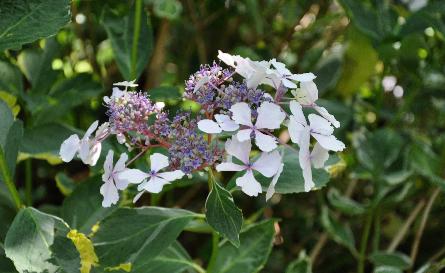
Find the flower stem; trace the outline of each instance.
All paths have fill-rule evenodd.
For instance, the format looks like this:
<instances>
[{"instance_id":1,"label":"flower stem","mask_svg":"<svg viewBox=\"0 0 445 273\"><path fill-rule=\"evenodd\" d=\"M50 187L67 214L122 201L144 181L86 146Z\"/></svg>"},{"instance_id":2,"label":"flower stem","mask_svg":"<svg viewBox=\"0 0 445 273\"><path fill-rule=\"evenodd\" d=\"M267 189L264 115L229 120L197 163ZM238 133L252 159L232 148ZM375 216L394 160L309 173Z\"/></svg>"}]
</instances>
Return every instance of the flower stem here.
<instances>
[{"instance_id":1,"label":"flower stem","mask_svg":"<svg viewBox=\"0 0 445 273\"><path fill-rule=\"evenodd\" d=\"M210 259L207 267L207 271L208 273L212 273L215 265L218 254L219 246L219 237L218 233L213 230L212 231L212 251Z\"/></svg>"},{"instance_id":2,"label":"flower stem","mask_svg":"<svg viewBox=\"0 0 445 273\"><path fill-rule=\"evenodd\" d=\"M26 203L28 206L32 206L32 160L31 158L25 161L25 199Z\"/></svg>"},{"instance_id":3,"label":"flower stem","mask_svg":"<svg viewBox=\"0 0 445 273\"><path fill-rule=\"evenodd\" d=\"M22 203L18 192L16 187L14 183L5 159L4 153L2 148L0 146L0 173L2 174L3 178L4 181L9 191L16 206L17 210L18 210L22 207Z\"/></svg>"},{"instance_id":4,"label":"flower stem","mask_svg":"<svg viewBox=\"0 0 445 273\"><path fill-rule=\"evenodd\" d=\"M141 26L141 20L142 4L142 0L136 0L135 3L135 12L133 40L132 44L131 59L131 73L130 71L131 77L132 78L128 80L131 80L135 79L137 75L136 74L136 66L138 50L138 43L140 34Z\"/></svg>"},{"instance_id":5,"label":"flower stem","mask_svg":"<svg viewBox=\"0 0 445 273\"><path fill-rule=\"evenodd\" d=\"M365 224L361 240L359 258L357 272L360 273L364 273L366 256L366 248L367 250L369 236L372 224L373 214L374 214L373 209L367 214L367 215Z\"/></svg>"}]
</instances>

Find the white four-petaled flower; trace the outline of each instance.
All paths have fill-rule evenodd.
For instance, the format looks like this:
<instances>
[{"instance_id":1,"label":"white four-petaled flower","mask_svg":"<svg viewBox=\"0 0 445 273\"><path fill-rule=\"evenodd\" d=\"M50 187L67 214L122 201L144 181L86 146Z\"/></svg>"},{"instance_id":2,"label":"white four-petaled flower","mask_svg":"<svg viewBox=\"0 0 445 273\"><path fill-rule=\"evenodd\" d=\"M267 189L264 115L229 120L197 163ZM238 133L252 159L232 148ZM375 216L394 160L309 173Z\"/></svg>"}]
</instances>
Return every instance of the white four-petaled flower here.
<instances>
[{"instance_id":1,"label":"white four-petaled flower","mask_svg":"<svg viewBox=\"0 0 445 273\"><path fill-rule=\"evenodd\" d=\"M258 115L255 124L252 123L252 115L250 107L247 103L242 102L234 105L229 109L232 113L232 118L237 124L246 126L248 128L240 129L237 133L237 137L240 142L250 140L252 132L254 135L256 145L263 151L268 152L274 150L277 146L276 138L272 136L263 133L259 130L266 129L279 129L281 124L285 120L286 115L278 105L268 102L263 102L257 110Z\"/></svg>"},{"instance_id":2,"label":"white four-petaled flower","mask_svg":"<svg viewBox=\"0 0 445 273\"><path fill-rule=\"evenodd\" d=\"M329 121L315 114L308 114L309 126L304 115L300 104L295 101L290 101L290 109L292 113L289 119L288 129L292 142L296 143L300 146L299 157L300 165L303 171L303 175L305 183L305 191L309 191L314 187L314 183L312 179L312 174L311 165L317 168L322 168L325 162L328 158L328 151L342 151L346 146L334 136L332 134L334 129L332 127ZM310 138L311 134L317 141L311 153L310 152Z\"/></svg>"},{"instance_id":3,"label":"white four-petaled flower","mask_svg":"<svg viewBox=\"0 0 445 273\"><path fill-rule=\"evenodd\" d=\"M134 182L130 180L130 183L140 183L140 181L145 181L138 185L138 191L140 191L135 197L133 201L136 202L145 191L153 193L158 193L162 190L163 186L175 180L182 178L184 174L181 170L177 170L168 172L159 172L160 170L165 168L169 166L168 157L159 153L155 153L150 156L151 170L148 174L139 170L127 170L120 175L124 176L129 175L136 178Z\"/></svg>"},{"instance_id":4,"label":"white four-petaled flower","mask_svg":"<svg viewBox=\"0 0 445 273\"><path fill-rule=\"evenodd\" d=\"M102 125L99 129L97 133L97 137L90 139L90 137L97 128L98 126L98 121L94 121L87 130L84 136L80 140L77 134L72 135L61 144L59 155L64 162L70 162L74 157L77 154L84 164L87 164L93 166L96 164L101 152L101 142L97 140L99 136L100 138L104 132L105 129Z\"/></svg>"},{"instance_id":5,"label":"white four-petaled flower","mask_svg":"<svg viewBox=\"0 0 445 273\"><path fill-rule=\"evenodd\" d=\"M229 155L234 157L241 161L242 165L231 162L233 161L224 162L216 166L216 170L220 172L223 171L245 171L244 175L236 179L236 185L240 187L244 193L250 196L256 196L263 191L262 190L261 184L255 179L253 171L257 171L266 177L271 177L275 175L281 166L281 157L277 150L270 153L264 152L261 155L254 163L250 161L251 144L250 140L244 141L242 142L238 140L236 136L232 136L232 138L227 141L225 145L226 151Z\"/></svg>"},{"instance_id":6,"label":"white four-petaled flower","mask_svg":"<svg viewBox=\"0 0 445 273\"><path fill-rule=\"evenodd\" d=\"M100 188L100 192L104 198L102 204L103 207L108 207L118 202L119 198L118 190L122 190L126 188L130 182L133 183L138 183L142 182L143 178L133 175L131 175L131 171L139 171L134 169L128 169L125 164L128 159L127 154L123 153L121 154L119 159L113 167L113 156L114 154L112 150L110 150L107 155L104 164L104 174L102 175L102 179L104 183Z\"/></svg>"}]
</instances>

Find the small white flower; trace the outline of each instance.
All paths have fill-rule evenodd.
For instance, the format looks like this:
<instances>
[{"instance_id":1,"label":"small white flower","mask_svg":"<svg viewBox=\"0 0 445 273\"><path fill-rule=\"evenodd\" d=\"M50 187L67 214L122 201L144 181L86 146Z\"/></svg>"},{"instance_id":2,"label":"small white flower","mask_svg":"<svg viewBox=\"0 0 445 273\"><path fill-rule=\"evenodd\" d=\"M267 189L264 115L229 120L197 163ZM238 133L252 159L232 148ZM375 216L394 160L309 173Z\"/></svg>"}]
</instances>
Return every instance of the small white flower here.
<instances>
[{"instance_id":1,"label":"small white flower","mask_svg":"<svg viewBox=\"0 0 445 273\"><path fill-rule=\"evenodd\" d=\"M231 117L227 116L229 115L217 114L215 115L214 115L216 122L212 120L208 119L204 119L199 121L198 124L198 128L202 131L209 134L217 134L222 132L223 131L229 131L229 132L238 130L239 129L239 125L229 118Z\"/></svg>"},{"instance_id":2,"label":"small white flower","mask_svg":"<svg viewBox=\"0 0 445 273\"><path fill-rule=\"evenodd\" d=\"M81 140L77 134L72 135L62 143L59 154L61 158L64 162L70 162L74 157L77 154L84 164L87 164L93 166L96 164L101 152L101 142L97 140L97 138L90 139L90 137L97 128L98 126L98 121L94 121L90 126ZM101 126L100 130L98 130L98 136L103 136L105 128Z\"/></svg>"},{"instance_id":3,"label":"small white flower","mask_svg":"<svg viewBox=\"0 0 445 273\"><path fill-rule=\"evenodd\" d=\"M124 96L125 92L117 87L113 87L112 93L111 97L105 96L103 98L104 102L107 104L113 99L119 98L123 96Z\"/></svg>"},{"instance_id":4,"label":"small white flower","mask_svg":"<svg viewBox=\"0 0 445 273\"><path fill-rule=\"evenodd\" d=\"M279 62L274 59L273 58L270 62L275 69L274 71L275 77L270 76L269 79L270 78L276 88L280 86L280 84L283 84L286 88L293 89L297 88L298 87L295 81L300 82L305 82L312 81L317 77L312 73L294 74L289 71L286 67L284 63Z\"/></svg>"},{"instance_id":5,"label":"small white flower","mask_svg":"<svg viewBox=\"0 0 445 273\"><path fill-rule=\"evenodd\" d=\"M237 124L245 126L249 128L239 130L237 134L238 141L245 141L250 139L252 133L254 133L256 145L263 151L267 152L271 151L277 147L276 138L265 134L260 131L262 129L279 129L286 116L285 114L278 105L268 102L263 102L257 110L258 114L255 125L252 122L252 116L250 106L246 103L242 102L234 105L229 110L233 113L232 118Z\"/></svg>"},{"instance_id":6,"label":"small white flower","mask_svg":"<svg viewBox=\"0 0 445 273\"><path fill-rule=\"evenodd\" d=\"M162 191L163 186L175 180L182 178L184 174L181 170L177 170L169 172L159 172L160 170L165 168L169 166L168 157L159 153L155 153L150 156L151 170L148 174L138 170L131 170L125 171L120 175L123 176L130 174L133 176L143 178L141 181L146 180L138 185L138 191L140 191L135 197L133 201L136 202L145 191L153 193L158 193ZM136 182L130 182L133 183L138 183ZM148 180L145 179L149 178Z\"/></svg>"},{"instance_id":7,"label":"small white flower","mask_svg":"<svg viewBox=\"0 0 445 273\"><path fill-rule=\"evenodd\" d=\"M138 85L136 82L135 84L136 80L137 79L130 81L125 81L114 83L113 82L113 86L122 86L126 88L126 91L128 87L137 87Z\"/></svg>"},{"instance_id":8,"label":"small white flower","mask_svg":"<svg viewBox=\"0 0 445 273\"><path fill-rule=\"evenodd\" d=\"M119 159L113 167L113 152L114 151L110 150L107 155L104 164L104 174L102 175L102 179L104 183L100 188L100 192L104 198L102 204L103 207L110 207L112 204L116 204L118 202L119 198L118 190L122 190L126 188L129 183L140 183L145 178L140 175L137 175L139 171L135 169L130 169L126 168L125 164L128 159L128 154L122 153Z\"/></svg>"},{"instance_id":9,"label":"small white flower","mask_svg":"<svg viewBox=\"0 0 445 273\"><path fill-rule=\"evenodd\" d=\"M244 193L250 196L256 196L262 192L261 184L255 179L253 171L257 171L266 177L271 177L275 175L281 166L281 155L276 151L269 153L263 152L258 160L254 162L250 161L251 144L250 140L241 142L234 135L232 138L228 140L225 145L226 151L229 155L235 157L242 162L242 165L237 164L230 161L221 163L216 166L216 170L219 172L224 171L246 171L244 175L236 179L236 185L240 187Z\"/></svg>"},{"instance_id":10,"label":"small white flower","mask_svg":"<svg viewBox=\"0 0 445 273\"><path fill-rule=\"evenodd\" d=\"M303 175L305 182L305 191L309 191L315 186L312 180L312 174L311 165L317 168L322 168L325 162L328 158L328 151L342 151L346 146L334 136L332 134L334 130L326 119L314 114L310 114L308 117L309 121L309 125L308 125L300 104L295 101L290 101L290 109L292 113L289 119L288 129L292 142L296 143L300 146L299 157L300 165L303 171ZM312 153L310 153L310 138L311 134L317 141L317 142L313 149Z\"/></svg>"},{"instance_id":11,"label":"small white flower","mask_svg":"<svg viewBox=\"0 0 445 273\"><path fill-rule=\"evenodd\" d=\"M299 103L307 107L311 107L319 113L323 117L327 120L336 128L340 128L340 123L336 120L334 116L329 113L326 108L317 105L316 102L318 99L318 89L315 83L312 80L308 81L300 81L300 87L292 91L292 93L296 98Z\"/></svg>"}]
</instances>

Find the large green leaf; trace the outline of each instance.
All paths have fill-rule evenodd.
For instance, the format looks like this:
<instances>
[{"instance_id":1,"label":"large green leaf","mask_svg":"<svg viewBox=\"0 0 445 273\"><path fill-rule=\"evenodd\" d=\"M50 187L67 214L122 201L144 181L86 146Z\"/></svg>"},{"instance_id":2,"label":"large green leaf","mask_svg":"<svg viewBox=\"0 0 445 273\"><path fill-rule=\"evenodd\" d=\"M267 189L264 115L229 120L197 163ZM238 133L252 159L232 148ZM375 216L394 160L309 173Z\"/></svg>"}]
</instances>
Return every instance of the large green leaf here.
<instances>
[{"instance_id":1,"label":"large green leaf","mask_svg":"<svg viewBox=\"0 0 445 273\"><path fill-rule=\"evenodd\" d=\"M219 250L213 272L218 273L237 273L241 272L246 273L251 273L260 272L267 260L271 251L275 232L274 227L274 223L272 220L268 220L250 227L240 234L240 246L237 248L228 242L223 243Z\"/></svg>"},{"instance_id":2,"label":"large green leaf","mask_svg":"<svg viewBox=\"0 0 445 273\"><path fill-rule=\"evenodd\" d=\"M153 48L153 35L150 20L147 16L144 10L141 10L140 19L141 19L140 26L139 38L137 41L137 47L133 47L133 42L135 31L135 10L131 9L128 15L123 16L113 13L113 11L107 7L102 16L102 23L104 26L111 43L118 67L123 76L127 80L132 80L139 77L147 64ZM135 53L134 50L138 51Z\"/></svg>"},{"instance_id":3,"label":"large green leaf","mask_svg":"<svg viewBox=\"0 0 445 273\"><path fill-rule=\"evenodd\" d=\"M366 211L363 205L345 196L342 196L338 190L334 188L331 188L327 194L328 200L333 207L346 214L351 215L357 215L362 214Z\"/></svg>"},{"instance_id":4,"label":"large green leaf","mask_svg":"<svg viewBox=\"0 0 445 273\"><path fill-rule=\"evenodd\" d=\"M425 143L419 143L412 144L409 149L409 153L408 153L410 160L409 162L413 170L414 170L419 174L427 178L431 182L441 187L445 192L445 179L442 177L443 173L443 163L439 156L432 150L430 146Z\"/></svg>"},{"instance_id":5,"label":"large green leaf","mask_svg":"<svg viewBox=\"0 0 445 273\"><path fill-rule=\"evenodd\" d=\"M99 228L93 239L94 246L100 262L100 265L104 267L114 267L123 264L129 263L136 267L149 261L154 258L176 240L177 237L187 224L195 215L194 213L179 209L169 209L154 207L144 207L135 209L119 208L100 223Z\"/></svg>"},{"instance_id":6,"label":"large green leaf","mask_svg":"<svg viewBox=\"0 0 445 273\"><path fill-rule=\"evenodd\" d=\"M78 186L76 188L71 195L64 200L63 204L61 217L69 224L71 228L74 228L85 234L91 233L94 225L97 224L116 209L116 207L108 208L102 207L102 197L100 194L99 190L102 184L99 176L95 176L84 181Z\"/></svg>"},{"instance_id":7,"label":"large green leaf","mask_svg":"<svg viewBox=\"0 0 445 273\"><path fill-rule=\"evenodd\" d=\"M50 123L30 128L25 130L24 136L20 150L21 153L18 159L22 160L31 157L39 159L45 159L51 163L60 163L61 161L59 158L59 151L61 143L72 134L77 133L77 132L70 128L66 126L60 124L54 123Z\"/></svg>"},{"instance_id":8,"label":"large green leaf","mask_svg":"<svg viewBox=\"0 0 445 273\"><path fill-rule=\"evenodd\" d=\"M15 218L7 234L5 241L5 250L6 256L12 260L16 268L20 273L37 272L46 272L50 273L63 271L68 272L79 272L80 264L80 258L74 245L66 236L70 230L67 224L58 218L41 212L33 208L25 208L20 211Z\"/></svg>"},{"instance_id":9,"label":"large green leaf","mask_svg":"<svg viewBox=\"0 0 445 273\"><path fill-rule=\"evenodd\" d=\"M70 22L70 0L2 0L0 3L1 18L0 16L0 50L11 49L18 49L24 44L32 42L38 39L47 37L56 34L58 30Z\"/></svg>"},{"instance_id":10,"label":"large green leaf","mask_svg":"<svg viewBox=\"0 0 445 273\"><path fill-rule=\"evenodd\" d=\"M368 133L355 139L354 143L357 153L358 160L363 166L376 175L380 175L396 161L400 153L404 141L398 133L391 129L381 129L376 131Z\"/></svg>"},{"instance_id":11,"label":"large green leaf","mask_svg":"<svg viewBox=\"0 0 445 273\"><path fill-rule=\"evenodd\" d=\"M206 211L206 217L208 224L225 237L233 244L238 247L240 243L239 240L239 234L243 221L242 211L235 205L233 198L229 191L228 191L222 187L214 180L212 183L212 188L205 203Z\"/></svg>"}]
</instances>

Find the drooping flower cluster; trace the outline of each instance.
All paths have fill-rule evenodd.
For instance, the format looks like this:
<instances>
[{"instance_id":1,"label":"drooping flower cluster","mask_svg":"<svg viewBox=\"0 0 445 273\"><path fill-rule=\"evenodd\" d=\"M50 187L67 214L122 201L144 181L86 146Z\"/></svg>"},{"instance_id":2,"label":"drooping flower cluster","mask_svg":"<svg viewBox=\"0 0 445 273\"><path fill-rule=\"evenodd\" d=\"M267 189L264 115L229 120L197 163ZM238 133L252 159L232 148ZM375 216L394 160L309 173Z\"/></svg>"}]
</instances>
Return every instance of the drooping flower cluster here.
<instances>
[{"instance_id":1,"label":"drooping flower cluster","mask_svg":"<svg viewBox=\"0 0 445 273\"><path fill-rule=\"evenodd\" d=\"M116 83L111 97L103 97L109 120L99 127L94 138L90 137L98 127L98 122L93 123L81 139L76 135L71 136L61 145L60 156L66 162L71 161L76 154L86 164L95 165L101 153L101 142L111 135L116 135L118 142L127 146L129 150L138 150L137 156L128 161L128 155L124 153L113 167L113 152L109 151L104 164L103 186L100 191L104 197L103 206L109 206L119 201L119 190L123 190L132 184L137 184L138 194L134 197L135 202L144 192L159 193L163 186L188 174L208 168L214 168L218 171L243 172L236 180L236 185L249 196L256 196L263 191L261 184L257 181L256 176L261 175L271 179L265 198L270 198L283 170L292 166L286 166L282 161L283 154L277 149L281 145L290 145L277 139L277 133L287 129L291 141L299 146L299 163L303 173L305 191L309 191L315 187L312 177L312 168L323 168L331 150L335 152L345 149L344 144L333 136L334 127L338 128L341 124L325 108L318 105L318 90L312 73L294 74L289 71L284 64L273 59L269 61L253 61L249 59L220 52L218 58L230 68L225 68L215 62L211 65L204 65L186 81L184 98L200 103L201 109L196 115L186 111L180 111L172 118L145 93L127 89L137 87L135 81ZM167 155L156 153L150 155L151 171L147 173L136 169L131 169L127 166L154 147L162 147ZM251 157L254 142L260 153L259 157ZM317 114L304 115L303 108L312 108ZM223 149L217 143L229 135ZM289 104L289 114L281 105ZM316 140L311 151L311 137ZM273 89L271 94L263 91ZM164 173L159 171L168 168Z\"/></svg>"}]
</instances>

